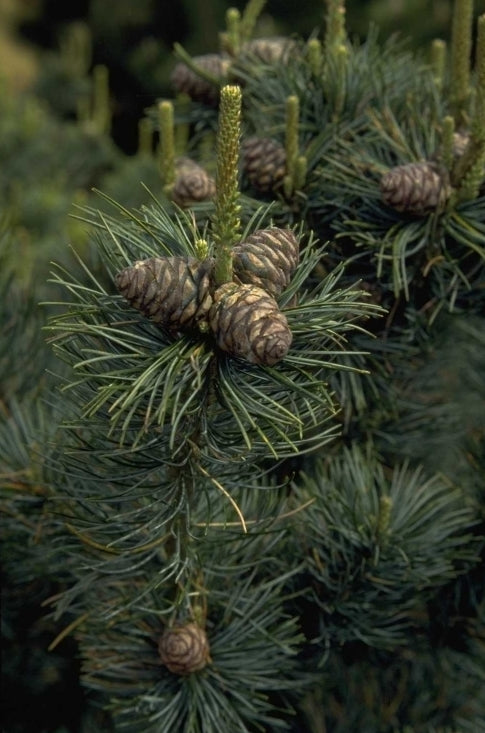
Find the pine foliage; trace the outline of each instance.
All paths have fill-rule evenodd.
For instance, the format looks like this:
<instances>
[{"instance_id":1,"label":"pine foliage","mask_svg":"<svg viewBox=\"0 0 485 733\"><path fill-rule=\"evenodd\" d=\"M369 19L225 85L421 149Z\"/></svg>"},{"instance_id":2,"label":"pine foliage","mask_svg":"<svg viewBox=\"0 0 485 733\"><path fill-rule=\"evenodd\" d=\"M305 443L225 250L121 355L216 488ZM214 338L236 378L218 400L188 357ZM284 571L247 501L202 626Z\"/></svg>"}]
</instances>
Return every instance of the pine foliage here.
<instances>
[{"instance_id":1,"label":"pine foliage","mask_svg":"<svg viewBox=\"0 0 485 733\"><path fill-rule=\"evenodd\" d=\"M373 28L361 44L347 38L344 2L327 0L324 30L307 39L257 38L257 19L265 3L250 0L243 12L230 9L220 47L193 59L180 45L175 48L174 95L147 112L135 161L107 179L107 188L76 208L75 225L89 230L89 247L54 264L41 313L16 274L7 251L20 229L5 230L2 277L0 468L6 571L16 593L23 580L44 579L53 650L73 638L81 661L81 682L107 714L113 730L194 733L267 731L392 733L482 731L485 719L484 679L485 395L485 140L480 122L484 106L485 24L479 18L474 73L462 53L464 27L456 20L467 3L456 2L452 53L434 60L393 39L383 43ZM101 146L91 151L98 164L110 131L105 69L95 73L92 117ZM141 200L129 206L131 175L151 175L159 167L158 189L140 186ZM150 135L156 127L161 140L154 152ZM468 86L457 98L458 75Z\"/></svg>"}]
</instances>

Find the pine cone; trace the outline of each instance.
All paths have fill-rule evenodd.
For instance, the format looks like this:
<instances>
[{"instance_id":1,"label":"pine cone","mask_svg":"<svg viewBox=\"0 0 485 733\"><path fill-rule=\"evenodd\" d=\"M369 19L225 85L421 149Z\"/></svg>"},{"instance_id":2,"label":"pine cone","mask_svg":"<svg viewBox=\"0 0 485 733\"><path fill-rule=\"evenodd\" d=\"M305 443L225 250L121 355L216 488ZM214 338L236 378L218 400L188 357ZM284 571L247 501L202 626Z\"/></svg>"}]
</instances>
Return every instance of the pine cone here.
<instances>
[{"instance_id":1,"label":"pine cone","mask_svg":"<svg viewBox=\"0 0 485 733\"><path fill-rule=\"evenodd\" d=\"M139 310L153 322L173 330L192 327L202 320L206 319L213 300L209 289L210 281L209 274L212 264L208 261L200 262L193 257L174 257L152 258L136 262L133 266L126 268L117 275L116 282L118 289L133 307Z\"/></svg>"},{"instance_id":2,"label":"pine cone","mask_svg":"<svg viewBox=\"0 0 485 733\"><path fill-rule=\"evenodd\" d=\"M167 629L160 638L158 646L159 655L163 664L174 674L187 675L202 669L210 662L210 653L209 644L205 630L195 623L188 624Z\"/></svg>"},{"instance_id":3,"label":"pine cone","mask_svg":"<svg viewBox=\"0 0 485 733\"><path fill-rule=\"evenodd\" d=\"M424 214L434 209L442 208L448 199L450 192L450 187L446 173L435 164L428 162L412 163L395 167L389 170L381 179L381 192L385 203L399 211L420 214Z\"/></svg>"},{"instance_id":4,"label":"pine cone","mask_svg":"<svg viewBox=\"0 0 485 733\"><path fill-rule=\"evenodd\" d=\"M270 138L260 138L255 136L247 139L242 143L241 154L243 169L251 184L259 191L264 193L276 189L281 185L286 174L286 151L280 143Z\"/></svg>"},{"instance_id":5,"label":"pine cone","mask_svg":"<svg viewBox=\"0 0 485 733\"><path fill-rule=\"evenodd\" d=\"M220 92L220 88L196 73L183 62L179 62L173 70L170 79L172 84L177 91L186 93L193 101L198 101L213 106L218 104ZM230 60L218 54L207 54L193 57L193 61L198 68L209 73L223 83L227 78L229 69L231 64Z\"/></svg>"},{"instance_id":6,"label":"pine cone","mask_svg":"<svg viewBox=\"0 0 485 733\"><path fill-rule=\"evenodd\" d=\"M217 344L222 350L256 364L273 365L286 356L292 341L292 335L285 316L279 309L275 300L262 289L252 285L240 285L232 282L224 284L217 289L214 295L214 301L209 314L209 323L216 336Z\"/></svg>"},{"instance_id":7,"label":"pine cone","mask_svg":"<svg viewBox=\"0 0 485 733\"><path fill-rule=\"evenodd\" d=\"M239 56L239 60L243 62L247 60L255 59L269 65L288 62L287 61L291 52L295 47L295 42L291 39L284 37L271 37L269 38L262 38L250 40L242 45Z\"/></svg>"},{"instance_id":8,"label":"pine cone","mask_svg":"<svg viewBox=\"0 0 485 733\"><path fill-rule=\"evenodd\" d=\"M236 282L254 285L263 289L273 297L277 297L289 284L298 264L299 256L299 243L292 230L273 227L255 231L245 241L238 244L233 248L233 262L234 274Z\"/></svg>"},{"instance_id":9,"label":"pine cone","mask_svg":"<svg viewBox=\"0 0 485 733\"><path fill-rule=\"evenodd\" d=\"M181 207L187 207L196 202L204 201L213 197L215 193L215 182L202 167L188 158L182 158L176 161L176 178L171 193L172 200Z\"/></svg>"}]
</instances>

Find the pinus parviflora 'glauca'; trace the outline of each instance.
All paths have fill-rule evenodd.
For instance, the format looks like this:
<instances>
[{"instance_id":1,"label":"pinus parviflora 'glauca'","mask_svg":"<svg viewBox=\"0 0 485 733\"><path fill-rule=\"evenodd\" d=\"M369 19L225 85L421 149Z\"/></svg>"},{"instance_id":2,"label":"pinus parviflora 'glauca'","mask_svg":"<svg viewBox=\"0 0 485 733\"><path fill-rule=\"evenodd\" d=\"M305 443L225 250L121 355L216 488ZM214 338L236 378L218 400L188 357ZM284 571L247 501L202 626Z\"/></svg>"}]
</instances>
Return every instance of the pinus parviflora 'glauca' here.
<instances>
[{"instance_id":1,"label":"pinus parviflora 'glauca'","mask_svg":"<svg viewBox=\"0 0 485 733\"><path fill-rule=\"evenodd\" d=\"M473 29L470 1L456 1L450 53L437 41L426 57L418 57L394 40L380 45L374 31L358 46L347 39L343 1L327 1L323 36L290 41L249 47L262 3L250 0L244 12L229 10L219 53L208 48L209 60L192 59L179 47L174 86L193 100L164 100L152 117L160 126L164 194L133 213L114 205L112 216L86 211L103 267L77 279L59 267L53 281L68 294L47 328L54 351L66 365L59 392L48 396L54 407L34 485L45 487L49 556L46 577L62 577L62 591L50 600L59 634L52 647L73 636L78 646L84 684L109 711L115 730L166 732L289 730L306 732L477 731L483 728L485 456L484 406L485 396L485 191L484 187L485 17L478 18L473 74L467 50ZM177 158L202 167L213 182L208 197L175 196ZM188 150L173 150L174 131L197 120ZM22 420L13 414L1 429L7 436ZM206 154L217 128L217 155L211 162ZM4 452L5 474L16 468Z\"/></svg>"}]
</instances>

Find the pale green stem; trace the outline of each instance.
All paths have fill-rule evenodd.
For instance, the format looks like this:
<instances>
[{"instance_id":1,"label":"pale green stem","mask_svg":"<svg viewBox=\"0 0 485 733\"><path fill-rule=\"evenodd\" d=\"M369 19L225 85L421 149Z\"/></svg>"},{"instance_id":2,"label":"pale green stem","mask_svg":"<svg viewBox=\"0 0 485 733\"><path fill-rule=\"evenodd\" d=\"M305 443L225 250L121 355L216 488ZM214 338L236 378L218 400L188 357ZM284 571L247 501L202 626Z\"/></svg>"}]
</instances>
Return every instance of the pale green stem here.
<instances>
[{"instance_id":1,"label":"pale green stem","mask_svg":"<svg viewBox=\"0 0 485 733\"><path fill-rule=\"evenodd\" d=\"M175 155L174 132L174 111L172 101L164 100L159 103L158 108L160 137L159 148L159 169L163 185L168 193L175 180Z\"/></svg>"},{"instance_id":2,"label":"pale green stem","mask_svg":"<svg viewBox=\"0 0 485 733\"><path fill-rule=\"evenodd\" d=\"M485 175L485 14L479 17L478 26L476 58L476 79L475 104L470 127L470 140L464 154L457 162L453 172L453 178L458 188L457 200L472 200L477 197Z\"/></svg>"},{"instance_id":3,"label":"pale green stem","mask_svg":"<svg viewBox=\"0 0 485 733\"><path fill-rule=\"evenodd\" d=\"M226 27L227 31L224 35L224 47L230 54L235 55L237 54L240 48L241 40L240 36L241 32L240 27L241 18L239 10L236 8L229 8L226 13Z\"/></svg>"},{"instance_id":4,"label":"pale green stem","mask_svg":"<svg viewBox=\"0 0 485 733\"><path fill-rule=\"evenodd\" d=\"M221 84L221 79L215 76L206 70L198 66L197 64L179 43L175 43L173 47L175 55L196 74L210 83L217 87Z\"/></svg>"},{"instance_id":5,"label":"pale green stem","mask_svg":"<svg viewBox=\"0 0 485 733\"><path fill-rule=\"evenodd\" d=\"M240 211L238 177L239 149L241 125L241 115L242 95L240 87L233 85L225 85L221 90L218 125L217 142L217 159L215 209L212 221L212 234L215 244L215 280L217 285L232 281L232 247L239 240L241 223L239 217Z\"/></svg>"},{"instance_id":6,"label":"pale green stem","mask_svg":"<svg viewBox=\"0 0 485 733\"><path fill-rule=\"evenodd\" d=\"M378 540L381 544L385 544L386 540L388 539L391 515L393 504L392 499L388 496L381 496L379 499L379 512L377 520L377 536Z\"/></svg>"},{"instance_id":7,"label":"pale green stem","mask_svg":"<svg viewBox=\"0 0 485 733\"><path fill-rule=\"evenodd\" d=\"M440 39L436 39L432 42L431 51L431 66L436 86L441 90L443 86L446 60L446 43Z\"/></svg>"},{"instance_id":8,"label":"pale green stem","mask_svg":"<svg viewBox=\"0 0 485 733\"><path fill-rule=\"evenodd\" d=\"M454 138L455 126L454 119L451 115L446 117L443 119L442 130L442 162L446 169L450 172L453 166L454 156L453 150L454 146Z\"/></svg>"},{"instance_id":9,"label":"pale green stem","mask_svg":"<svg viewBox=\"0 0 485 733\"><path fill-rule=\"evenodd\" d=\"M153 128L151 120L148 118L143 118L139 120L138 127L138 155L145 157L151 157L152 153L153 133Z\"/></svg>"},{"instance_id":10,"label":"pale green stem","mask_svg":"<svg viewBox=\"0 0 485 733\"><path fill-rule=\"evenodd\" d=\"M349 52L346 45L341 44L335 51L335 58L338 77L338 92L335 100L334 119L337 120L340 116L343 110L347 91L347 67Z\"/></svg>"},{"instance_id":11,"label":"pale green stem","mask_svg":"<svg viewBox=\"0 0 485 733\"><path fill-rule=\"evenodd\" d=\"M479 196L480 188L485 176L485 145L478 149L472 163L462 178L457 196L457 201L467 201L476 199Z\"/></svg>"},{"instance_id":12,"label":"pale green stem","mask_svg":"<svg viewBox=\"0 0 485 733\"><path fill-rule=\"evenodd\" d=\"M242 14L240 26L240 36L241 42L245 42L251 38L258 18L266 3L266 0L249 0Z\"/></svg>"},{"instance_id":13,"label":"pale green stem","mask_svg":"<svg viewBox=\"0 0 485 733\"><path fill-rule=\"evenodd\" d=\"M294 174L295 164L299 151L299 98L295 95L290 95L286 101L286 117L285 140L286 163L287 174L284 181L286 195L290 195L294 188Z\"/></svg>"},{"instance_id":14,"label":"pale green stem","mask_svg":"<svg viewBox=\"0 0 485 733\"><path fill-rule=\"evenodd\" d=\"M346 43L347 40L345 24L345 4L344 0L326 0L326 21L325 44L325 50L327 54L332 52L332 50L337 48L341 45Z\"/></svg>"},{"instance_id":15,"label":"pale green stem","mask_svg":"<svg viewBox=\"0 0 485 733\"><path fill-rule=\"evenodd\" d=\"M301 155L296 158L294 169L294 186L295 190L301 190L305 184L306 178L307 173L308 163L306 156Z\"/></svg>"},{"instance_id":16,"label":"pale green stem","mask_svg":"<svg viewBox=\"0 0 485 733\"><path fill-rule=\"evenodd\" d=\"M472 136L476 139L485 143L485 13L479 17L477 27L476 62L476 86L475 105L471 128Z\"/></svg>"},{"instance_id":17,"label":"pale green stem","mask_svg":"<svg viewBox=\"0 0 485 733\"><path fill-rule=\"evenodd\" d=\"M313 38L308 41L307 46L307 56L309 65L313 76L319 78L322 72L323 62L322 44L319 39Z\"/></svg>"},{"instance_id":18,"label":"pale green stem","mask_svg":"<svg viewBox=\"0 0 485 733\"><path fill-rule=\"evenodd\" d=\"M300 107L297 95L290 95L286 101L286 117L285 146L288 172L292 175L296 158L298 154L299 144L299 113Z\"/></svg>"},{"instance_id":19,"label":"pale green stem","mask_svg":"<svg viewBox=\"0 0 485 733\"><path fill-rule=\"evenodd\" d=\"M93 120L96 130L104 135L110 133L111 123L110 96L109 87L109 73L107 67L103 65L96 65L93 70Z\"/></svg>"},{"instance_id":20,"label":"pale green stem","mask_svg":"<svg viewBox=\"0 0 485 733\"><path fill-rule=\"evenodd\" d=\"M92 60L92 43L91 32L88 25L81 21L77 21L70 24L67 30L60 40L60 51L66 65L72 75L77 78L82 78L87 76Z\"/></svg>"},{"instance_id":21,"label":"pale green stem","mask_svg":"<svg viewBox=\"0 0 485 733\"><path fill-rule=\"evenodd\" d=\"M451 44L451 82L450 87L451 103L456 124L458 129L466 123L466 115L470 91L470 61L472 38L472 26L473 0L455 0L453 14Z\"/></svg>"}]
</instances>

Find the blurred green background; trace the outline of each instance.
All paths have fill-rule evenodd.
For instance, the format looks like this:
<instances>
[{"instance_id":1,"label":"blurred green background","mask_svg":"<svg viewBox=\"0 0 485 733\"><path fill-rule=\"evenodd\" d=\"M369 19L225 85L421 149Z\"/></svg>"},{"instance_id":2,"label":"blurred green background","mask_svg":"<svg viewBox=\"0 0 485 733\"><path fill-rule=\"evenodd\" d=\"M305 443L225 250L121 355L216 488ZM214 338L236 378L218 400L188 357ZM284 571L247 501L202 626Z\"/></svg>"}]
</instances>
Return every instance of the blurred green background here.
<instances>
[{"instance_id":1,"label":"blurred green background","mask_svg":"<svg viewBox=\"0 0 485 733\"><path fill-rule=\"evenodd\" d=\"M155 98L169 93L168 82L169 71L173 64L172 47L175 41L182 43L191 54L206 53L217 49L219 32L224 26L225 11L230 7L244 8L245 0L178 0L72 0L63 4L53 0L0 0L0 50L3 61L1 74L6 75L12 88L21 89L34 86L37 92L46 97L60 112L69 113L69 90L61 88L58 69L55 87L52 55L58 53L70 23L82 21L89 27L92 43L92 64L107 64L110 71L110 84L114 101L112 135L125 152L135 151L137 136L137 120ZM413 46L424 46L436 37L448 39L453 0L347 0L347 22L350 35L365 37L370 23L377 25L385 38L394 33L411 38ZM322 26L324 0L268 0L259 22L258 35L297 34L307 37ZM477 15L485 11L485 0L474 3Z\"/></svg>"}]
</instances>

